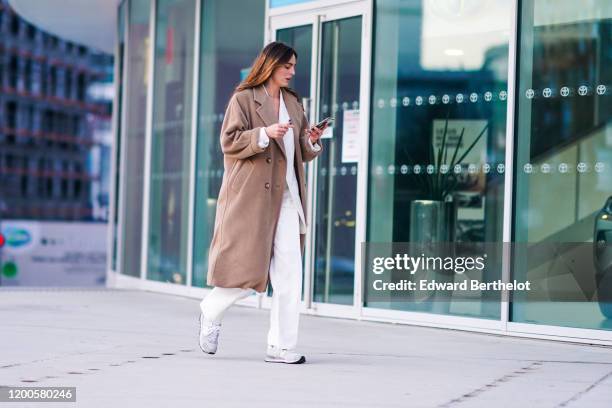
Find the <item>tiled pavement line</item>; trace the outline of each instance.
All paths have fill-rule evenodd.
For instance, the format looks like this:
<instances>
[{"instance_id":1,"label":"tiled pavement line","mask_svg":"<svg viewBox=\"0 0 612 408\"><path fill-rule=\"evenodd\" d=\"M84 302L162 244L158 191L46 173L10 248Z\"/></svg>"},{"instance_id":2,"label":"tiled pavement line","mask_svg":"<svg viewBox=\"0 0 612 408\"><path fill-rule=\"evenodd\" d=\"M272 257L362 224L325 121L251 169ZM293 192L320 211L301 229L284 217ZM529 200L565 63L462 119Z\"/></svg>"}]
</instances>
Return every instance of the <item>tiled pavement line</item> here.
<instances>
[{"instance_id":1,"label":"tiled pavement line","mask_svg":"<svg viewBox=\"0 0 612 408\"><path fill-rule=\"evenodd\" d=\"M537 361L513 371L509 374L507 374L483 385L483 386L466 393L445 403L438 406L440 408L444 408L453 406L469 399L477 396L514 378L520 376L524 375L539 369L543 365L543 361Z\"/></svg>"},{"instance_id":2,"label":"tiled pavement line","mask_svg":"<svg viewBox=\"0 0 612 408\"><path fill-rule=\"evenodd\" d=\"M577 393L573 396L560 404L556 407L565 407L577 401L582 397L586 395L588 392L592 390L607 379L612 377L612 370L592 384L583 390Z\"/></svg>"}]
</instances>

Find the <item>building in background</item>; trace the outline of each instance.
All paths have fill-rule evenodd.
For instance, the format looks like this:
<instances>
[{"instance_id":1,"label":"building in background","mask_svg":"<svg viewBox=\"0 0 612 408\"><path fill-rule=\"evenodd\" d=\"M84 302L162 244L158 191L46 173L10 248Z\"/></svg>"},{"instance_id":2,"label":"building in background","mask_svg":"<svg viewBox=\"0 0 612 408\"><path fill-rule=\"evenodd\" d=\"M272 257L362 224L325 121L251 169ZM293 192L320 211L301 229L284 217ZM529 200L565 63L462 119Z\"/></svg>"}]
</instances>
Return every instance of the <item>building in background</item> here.
<instances>
[{"instance_id":1,"label":"building in background","mask_svg":"<svg viewBox=\"0 0 612 408\"><path fill-rule=\"evenodd\" d=\"M108 220L110 150L112 141L111 112L113 93L113 57L76 43L64 40L39 29L16 14L6 0L0 0L0 219L14 219L70 221L95 221L104 222Z\"/></svg>"},{"instance_id":2,"label":"building in background","mask_svg":"<svg viewBox=\"0 0 612 408\"><path fill-rule=\"evenodd\" d=\"M111 150L113 139L111 114L114 97L114 56L76 42L68 41L37 27L17 14L7 0L0 0L0 230L7 242L0 252L0 286L99 286L105 284L106 238L109 210Z\"/></svg>"}]
</instances>

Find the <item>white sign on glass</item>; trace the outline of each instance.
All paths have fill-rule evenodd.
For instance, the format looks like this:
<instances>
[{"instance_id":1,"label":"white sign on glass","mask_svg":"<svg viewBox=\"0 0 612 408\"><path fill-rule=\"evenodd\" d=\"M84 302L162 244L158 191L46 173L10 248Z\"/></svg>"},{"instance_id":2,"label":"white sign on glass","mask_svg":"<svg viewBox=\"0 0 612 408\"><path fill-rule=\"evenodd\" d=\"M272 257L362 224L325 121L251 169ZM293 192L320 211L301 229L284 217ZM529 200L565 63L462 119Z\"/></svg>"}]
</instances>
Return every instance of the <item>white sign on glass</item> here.
<instances>
[{"instance_id":1,"label":"white sign on glass","mask_svg":"<svg viewBox=\"0 0 612 408\"><path fill-rule=\"evenodd\" d=\"M342 163L358 162L360 154L359 143L359 109L343 110L343 122L342 145L342 158L341 156Z\"/></svg>"}]
</instances>

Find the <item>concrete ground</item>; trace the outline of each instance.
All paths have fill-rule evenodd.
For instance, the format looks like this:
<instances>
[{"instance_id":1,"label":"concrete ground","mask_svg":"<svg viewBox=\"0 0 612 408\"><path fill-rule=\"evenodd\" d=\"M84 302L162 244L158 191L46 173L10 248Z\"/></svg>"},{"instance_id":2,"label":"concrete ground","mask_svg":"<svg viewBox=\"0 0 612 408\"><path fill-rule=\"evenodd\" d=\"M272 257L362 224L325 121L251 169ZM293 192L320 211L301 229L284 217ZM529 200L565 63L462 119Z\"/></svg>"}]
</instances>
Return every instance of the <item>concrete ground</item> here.
<instances>
[{"instance_id":1,"label":"concrete ground","mask_svg":"<svg viewBox=\"0 0 612 408\"><path fill-rule=\"evenodd\" d=\"M198 300L143 291L96 289L17 289L1 288L0 293L0 385L29 386L77 386L77 403L52 403L57 407L328 407L612 407L612 352L611 348L507 337L448 330L307 316L301 318L300 349L308 358L305 365L270 364L263 361L268 320L268 311L236 306L230 309L224 321L218 353L213 356L202 354L197 345ZM5 406L42 406L38 403L20 404L10 403Z\"/></svg>"}]
</instances>

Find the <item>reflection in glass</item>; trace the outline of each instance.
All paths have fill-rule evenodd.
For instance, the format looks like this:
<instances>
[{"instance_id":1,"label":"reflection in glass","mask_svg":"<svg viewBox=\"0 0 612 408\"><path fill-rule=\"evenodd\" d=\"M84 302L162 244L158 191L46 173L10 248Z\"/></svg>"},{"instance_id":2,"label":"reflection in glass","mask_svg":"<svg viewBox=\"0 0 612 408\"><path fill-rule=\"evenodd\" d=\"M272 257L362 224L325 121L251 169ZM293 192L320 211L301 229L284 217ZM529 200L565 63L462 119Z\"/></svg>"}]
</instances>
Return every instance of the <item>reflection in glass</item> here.
<instances>
[{"instance_id":1,"label":"reflection in glass","mask_svg":"<svg viewBox=\"0 0 612 408\"><path fill-rule=\"evenodd\" d=\"M197 131L196 188L193 273L192 286L205 287L208 261L208 251L214 226L216 203L223 175L223 154L220 147L219 135L225 109L235 86L247 75L250 65L263 45L265 0L225 0L221 2L210 0L203 0L202 5L202 17L199 100Z\"/></svg>"},{"instance_id":2,"label":"reflection in glass","mask_svg":"<svg viewBox=\"0 0 612 408\"><path fill-rule=\"evenodd\" d=\"M447 2L400 0L376 3L369 179L367 240L373 242L421 242L425 241L494 242L502 240L503 204L508 52L511 2L489 1ZM500 315L500 301L483 301L477 296L470 302L432 302L425 299L412 302L396 300L391 293L388 301L365 302L365 306L499 319ZM485 270L467 278L488 281L501 278L501 258L488 263ZM440 157L436 153L445 146L449 153ZM448 176L449 183L434 182ZM433 236L428 230L438 231Z\"/></svg>"},{"instance_id":3,"label":"reflection in glass","mask_svg":"<svg viewBox=\"0 0 612 408\"><path fill-rule=\"evenodd\" d=\"M188 208L190 156L190 139L193 81L195 8L195 0L157 0L155 49L153 126L151 162L151 180L150 203L148 247L148 279L181 284L185 284L188 223L189 219Z\"/></svg>"},{"instance_id":4,"label":"reflection in glass","mask_svg":"<svg viewBox=\"0 0 612 408\"><path fill-rule=\"evenodd\" d=\"M116 271L118 247L118 230L119 198L120 184L122 181L119 176L120 172L119 168L121 164L121 145L123 129L123 125L121 121L121 116L124 94L123 80L125 41L126 34L125 15L126 2L119 4L117 17L118 21L117 37L118 41L118 49L116 58L117 70L116 87L117 93L116 102L116 137L114 141L115 145L115 155L114 159L115 165L114 174L110 177L114 177L114 191L113 193L115 210L113 215L111 232L112 236L111 263L111 270ZM3 86L3 76L4 70L0 68L0 86Z\"/></svg>"},{"instance_id":5,"label":"reflection in glass","mask_svg":"<svg viewBox=\"0 0 612 408\"><path fill-rule=\"evenodd\" d=\"M148 84L147 77L150 46L150 16L151 0L130 0L129 5L129 16L127 41L129 54L126 62L127 78L125 86L126 97L125 104L126 113L125 136L125 157L123 177L124 189L122 224L123 243L122 248L122 261L121 270L123 274L140 277L141 263L143 184L144 161L142 157L145 147L146 121L146 104Z\"/></svg>"},{"instance_id":6,"label":"reflection in glass","mask_svg":"<svg viewBox=\"0 0 612 408\"><path fill-rule=\"evenodd\" d=\"M303 98L310 99L311 73L312 47L312 25L306 25L304 26L295 27L279 30L277 32L277 40L285 43L294 48L298 55L298 60L296 66L296 72L290 85ZM304 107L307 109L308 105L304 103Z\"/></svg>"},{"instance_id":7,"label":"reflection in glass","mask_svg":"<svg viewBox=\"0 0 612 408\"><path fill-rule=\"evenodd\" d=\"M357 181L357 166L358 156L354 151L354 145L350 143L358 128L359 108L361 45L361 17L354 17L324 23L322 29L321 72L319 110L319 121L328 116L335 116L332 138L321 139L325 149L317 158L316 204L313 297L314 301L347 304L353 304L355 240L355 220Z\"/></svg>"},{"instance_id":8,"label":"reflection in glass","mask_svg":"<svg viewBox=\"0 0 612 408\"><path fill-rule=\"evenodd\" d=\"M533 244L546 242L559 244L558 248L540 256L538 260L517 256L513 267L514 279L545 278L545 284L535 292L515 298L511 312L512 321L586 328L612 328L612 312L604 316L605 305L599 305L596 299L597 283L592 259L579 259L568 243L594 242L598 217L612 193L612 102L609 89L612 79L612 3L608 1L589 2L587 6L579 2L534 0L525 0L520 11L520 62L517 92L517 107L515 241ZM529 295L542 300L560 289L582 297L583 302L529 302Z\"/></svg>"}]
</instances>

